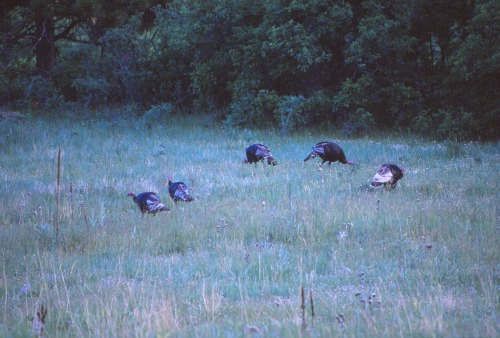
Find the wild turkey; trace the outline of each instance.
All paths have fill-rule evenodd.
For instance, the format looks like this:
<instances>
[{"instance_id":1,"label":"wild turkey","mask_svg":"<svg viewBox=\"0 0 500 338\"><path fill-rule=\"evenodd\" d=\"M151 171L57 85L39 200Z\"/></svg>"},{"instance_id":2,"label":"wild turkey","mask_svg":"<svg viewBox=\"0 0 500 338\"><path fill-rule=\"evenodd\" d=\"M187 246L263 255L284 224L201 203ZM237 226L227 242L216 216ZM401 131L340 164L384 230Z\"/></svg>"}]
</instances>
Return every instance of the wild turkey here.
<instances>
[{"instance_id":1,"label":"wild turkey","mask_svg":"<svg viewBox=\"0 0 500 338\"><path fill-rule=\"evenodd\" d=\"M398 180L402 179L404 174L405 169L397 166L393 164L383 164L378 170L371 183L371 186L377 187L383 184L383 185L390 184L391 190L395 188Z\"/></svg>"},{"instance_id":2,"label":"wild turkey","mask_svg":"<svg viewBox=\"0 0 500 338\"><path fill-rule=\"evenodd\" d=\"M172 178L169 174L168 177L168 190L171 197L174 201L175 202L181 201L190 202L194 201L193 197L189 195L188 187L182 182L172 182Z\"/></svg>"},{"instance_id":3,"label":"wild turkey","mask_svg":"<svg viewBox=\"0 0 500 338\"><path fill-rule=\"evenodd\" d=\"M169 211L169 209L162 204L160 199L155 192L143 192L136 196L132 191L127 194L132 197L134 202L138 205L143 217L145 213L150 213L154 216L156 212L163 211Z\"/></svg>"},{"instance_id":4,"label":"wild turkey","mask_svg":"<svg viewBox=\"0 0 500 338\"><path fill-rule=\"evenodd\" d=\"M319 167L321 167L324 163L328 161L328 165L331 166L331 162L335 162L338 161L343 164L354 165L354 162L347 160L342 148L335 143L331 142L320 142L313 146L312 151L304 160L305 162L314 157L319 156L323 160Z\"/></svg>"},{"instance_id":5,"label":"wild turkey","mask_svg":"<svg viewBox=\"0 0 500 338\"><path fill-rule=\"evenodd\" d=\"M246 148L246 154L247 158L242 163L248 163L252 164L253 163L257 164L257 162L266 160L268 164L274 166L278 164L271 152L269 148L263 144L253 144Z\"/></svg>"}]
</instances>

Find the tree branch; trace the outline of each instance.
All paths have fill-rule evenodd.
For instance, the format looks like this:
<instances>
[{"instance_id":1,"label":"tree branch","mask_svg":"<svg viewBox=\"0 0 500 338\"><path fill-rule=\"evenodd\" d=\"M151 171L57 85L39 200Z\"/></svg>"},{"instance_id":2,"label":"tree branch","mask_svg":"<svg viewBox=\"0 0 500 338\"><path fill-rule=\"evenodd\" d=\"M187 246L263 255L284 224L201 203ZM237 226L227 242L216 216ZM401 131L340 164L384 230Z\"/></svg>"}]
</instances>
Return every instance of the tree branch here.
<instances>
[{"instance_id":1,"label":"tree branch","mask_svg":"<svg viewBox=\"0 0 500 338\"><path fill-rule=\"evenodd\" d=\"M62 31L62 32L54 36L56 41L60 39L68 39L69 41L68 35L72 29L76 27L78 25L84 21L80 20L76 20L72 22Z\"/></svg>"},{"instance_id":2,"label":"tree branch","mask_svg":"<svg viewBox=\"0 0 500 338\"><path fill-rule=\"evenodd\" d=\"M89 40L85 40L79 39L75 37L72 37L68 36L63 38L66 40L72 42L84 44L93 44L98 46L102 46L103 44L99 42L97 43L93 42Z\"/></svg>"}]
</instances>

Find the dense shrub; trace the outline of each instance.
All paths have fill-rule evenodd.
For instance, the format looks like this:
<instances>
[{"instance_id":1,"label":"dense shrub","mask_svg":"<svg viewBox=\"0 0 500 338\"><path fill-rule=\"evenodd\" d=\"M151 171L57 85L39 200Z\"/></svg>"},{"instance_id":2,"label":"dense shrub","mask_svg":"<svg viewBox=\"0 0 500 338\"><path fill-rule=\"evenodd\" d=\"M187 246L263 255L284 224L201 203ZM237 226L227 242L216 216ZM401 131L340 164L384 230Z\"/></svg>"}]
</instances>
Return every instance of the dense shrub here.
<instances>
[{"instance_id":1,"label":"dense shrub","mask_svg":"<svg viewBox=\"0 0 500 338\"><path fill-rule=\"evenodd\" d=\"M0 80L5 84L0 91L1 102L56 105L64 100L84 106L135 104L143 109L169 101L176 111L221 117L228 126L266 126L278 129L284 134L302 124L343 128L349 134L362 134L376 129L425 131L426 136L444 138L498 138L500 73L498 53L500 31L496 1L466 2L399 1L385 2L373 0L334 2L323 0L300 2L267 1L263 4L237 0L190 2L175 0L166 5L153 7L154 1L131 1L119 14L113 1L107 6L73 6L69 4L54 6L54 2L20 5L10 2L0 24ZM41 39L38 16L52 14L57 25ZM44 37L54 33L53 45Z\"/></svg>"},{"instance_id":2,"label":"dense shrub","mask_svg":"<svg viewBox=\"0 0 500 338\"><path fill-rule=\"evenodd\" d=\"M280 97L273 91L261 90L253 94L249 94L238 101L231 104L231 110L225 121L226 124L232 126L241 126L246 125L262 127L267 126L274 125L274 112L280 101Z\"/></svg>"}]
</instances>

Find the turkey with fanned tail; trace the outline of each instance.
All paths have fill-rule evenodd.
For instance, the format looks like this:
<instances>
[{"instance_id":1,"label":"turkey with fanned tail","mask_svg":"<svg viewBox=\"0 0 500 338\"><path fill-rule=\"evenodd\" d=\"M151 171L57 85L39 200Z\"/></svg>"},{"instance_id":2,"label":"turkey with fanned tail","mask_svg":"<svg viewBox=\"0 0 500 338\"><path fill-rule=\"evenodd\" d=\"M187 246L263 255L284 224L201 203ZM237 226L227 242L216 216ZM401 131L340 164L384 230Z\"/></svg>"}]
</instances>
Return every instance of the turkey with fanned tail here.
<instances>
[{"instance_id":1,"label":"turkey with fanned tail","mask_svg":"<svg viewBox=\"0 0 500 338\"><path fill-rule=\"evenodd\" d=\"M172 182L172 177L173 176L169 175L167 176L168 180L168 190L171 197L174 201L175 202L182 201L186 202L190 202L195 201L193 197L189 195L188 187L182 182Z\"/></svg>"},{"instance_id":2,"label":"turkey with fanned tail","mask_svg":"<svg viewBox=\"0 0 500 338\"><path fill-rule=\"evenodd\" d=\"M278 164L271 152L269 148L263 144L253 144L246 148L246 159L242 163L248 163L252 164L253 163L257 164L257 162L262 161L267 161L268 165L272 165L274 166Z\"/></svg>"},{"instance_id":3,"label":"turkey with fanned tail","mask_svg":"<svg viewBox=\"0 0 500 338\"><path fill-rule=\"evenodd\" d=\"M338 161L343 164L354 165L354 162L347 160L343 150L340 146L335 143L331 142L320 142L313 146L311 153L304 159L304 163L305 162L314 157L319 156L323 160L320 167L327 161L330 167L331 163Z\"/></svg>"},{"instance_id":4,"label":"turkey with fanned tail","mask_svg":"<svg viewBox=\"0 0 500 338\"><path fill-rule=\"evenodd\" d=\"M390 184L391 190L395 188L398 181L403 178L405 170L404 168L400 168L396 165L392 164L383 164L377 171L371 183L371 186L376 187L382 185L386 186L386 184Z\"/></svg>"},{"instance_id":5,"label":"turkey with fanned tail","mask_svg":"<svg viewBox=\"0 0 500 338\"><path fill-rule=\"evenodd\" d=\"M163 204L162 204L160 199L156 193L152 192L143 192L136 196L132 191L127 194L132 197L134 202L138 205L143 217L145 213L150 213L154 216L157 212L166 211L170 210Z\"/></svg>"}]
</instances>

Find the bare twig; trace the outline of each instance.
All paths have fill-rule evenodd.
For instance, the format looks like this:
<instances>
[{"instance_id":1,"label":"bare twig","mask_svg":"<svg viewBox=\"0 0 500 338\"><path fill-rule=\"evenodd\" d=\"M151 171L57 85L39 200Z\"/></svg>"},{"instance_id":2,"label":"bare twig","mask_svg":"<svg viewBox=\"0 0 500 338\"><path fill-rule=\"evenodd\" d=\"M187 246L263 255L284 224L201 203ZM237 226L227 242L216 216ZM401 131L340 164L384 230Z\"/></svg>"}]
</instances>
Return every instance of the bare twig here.
<instances>
[{"instance_id":1,"label":"bare twig","mask_svg":"<svg viewBox=\"0 0 500 338\"><path fill-rule=\"evenodd\" d=\"M60 148L58 152L57 169L57 181L56 202L56 218L55 222L56 226L56 243L58 242L59 224L59 211L60 191L60 186L61 166L61 150Z\"/></svg>"},{"instance_id":2,"label":"bare twig","mask_svg":"<svg viewBox=\"0 0 500 338\"><path fill-rule=\"evenodd\" d=\"M338 314L336 318L337 321L342 328L345 326L345 319L343 314Z\"/></svg>"},{"instance_id":3,"label":"bare twig","mask_svg":"<svg viewBox=\"0 0 500 338\"><path fill-rule=\"evenodd\" d=\"M46 38L46 20L48 19L44 19L44 21L42 25L42 32L41 32L39 37L37 41L33 47L33 51L41 41L45 38Z\"/></svg>"},{"instance_id":4,"label":"bare twig","mask_svg":"<svg viewBox=\"0 0 500 338\"><path fill-rule=\"evenodd\" d=\"M315 326L314 325L314 319L315 313L314 308L313 295L312 288L310 291L309 297L310 296L311 313L311 327Z\"/></svg>"},{"instance_id":5,"label":"bare twig","mask_svg":"<svg viewBox=\"0 0 500 338\"><path fill-rule=\"evenodd\" d=\"M70 214L72 220L73 218L73 189L72 182L70 182L69 190L70 204Z\"/></svg>"},{"instance_id":6,"label":"bare twig","mask_svg":"<svg viewBox=\"0 0 500 338\"><path fill-rule=\"evenodd\" d=\"M46 316L48 311L46 307L42 304L40 309L41 310L36 312L36 315L34 319L33 317L33 330L36 335L40 336L44 333L43 332L45 321Z\"/></svg>"},{"instance_id":7,"label":"bare twig","mask_svg":"<svg viewBox=\"0 0 500 338\"><path fill-rule=\"evenodd\" d=\"M307 327L305 315L305 301L304 286L301 286L301 301L302 319L302 329L304 329Z\"/></svg>"},{"instance_id":8,"label":"bare twig","mask_svg":"<svg viewBox=\"0 0 500 338\"><path fill-rule=\"evenodd\" d=\"M83 203L81 203L82 213L83 211L84 219L86 224L87 230L87 235L89 238L90 234L90 228L87 218L86 211L83 205Z\"/></svg>"}]
</instances>

